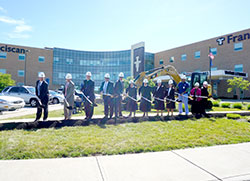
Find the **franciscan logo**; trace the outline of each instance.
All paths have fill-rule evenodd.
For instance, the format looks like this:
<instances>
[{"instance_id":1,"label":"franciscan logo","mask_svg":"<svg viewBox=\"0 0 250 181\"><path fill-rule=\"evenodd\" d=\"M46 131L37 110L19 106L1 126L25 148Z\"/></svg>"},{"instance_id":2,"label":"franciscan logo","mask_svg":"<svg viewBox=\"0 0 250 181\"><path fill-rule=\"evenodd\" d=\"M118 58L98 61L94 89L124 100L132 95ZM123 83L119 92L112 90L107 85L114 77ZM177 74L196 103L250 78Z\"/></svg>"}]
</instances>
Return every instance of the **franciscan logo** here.
<instances>
[{"instance_id":1,"label":"franciscan logo","mask_svg":"<svg viewBox=\"0 0 250 181\"><path fill-rule=\"evenodd\" d=\"M225 41L229 44L232 42L239 42L245 40L250 39L250 33L244 33L246 34L234 35L229 35L225 37L221 37L216 40L219 46L223 45L224 41L227 40Z\"/></svg>"},{"instance_id":2,"label":"franciscan logo","mask_svg":"<svg viewBox=\"0 0 250 181\"><path fill-rule=\"evenodd\" d=\"M3 45L5 46L0 46L0 51L3 52L9 52L18 53L25 54L23 53L27 52L29 51L24 49L13 47L11 47L7 45Z\"/></svg>"}]
</instances>

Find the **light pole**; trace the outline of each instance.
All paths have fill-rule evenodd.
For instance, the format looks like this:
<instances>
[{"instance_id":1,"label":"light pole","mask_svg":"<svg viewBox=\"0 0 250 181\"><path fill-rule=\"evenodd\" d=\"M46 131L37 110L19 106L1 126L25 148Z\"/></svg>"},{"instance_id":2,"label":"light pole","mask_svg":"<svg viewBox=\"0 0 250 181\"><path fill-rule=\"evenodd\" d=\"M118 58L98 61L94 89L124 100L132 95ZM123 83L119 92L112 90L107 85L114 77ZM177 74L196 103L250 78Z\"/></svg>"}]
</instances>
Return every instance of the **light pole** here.
<instances>
[{"instance_id":1,"label":"light pole","mask_svg":"<svg viewBox=\"0 0 250 181\"><path fill-rule=\"evenodd\" d=\"M24 56L25 54L25 59L24 72L24 85L26 85L27 81L26 83L27 72L26 74L27 64L27 53L31 51L29 50L25 50Z\"/></svg>"}]
</instances>

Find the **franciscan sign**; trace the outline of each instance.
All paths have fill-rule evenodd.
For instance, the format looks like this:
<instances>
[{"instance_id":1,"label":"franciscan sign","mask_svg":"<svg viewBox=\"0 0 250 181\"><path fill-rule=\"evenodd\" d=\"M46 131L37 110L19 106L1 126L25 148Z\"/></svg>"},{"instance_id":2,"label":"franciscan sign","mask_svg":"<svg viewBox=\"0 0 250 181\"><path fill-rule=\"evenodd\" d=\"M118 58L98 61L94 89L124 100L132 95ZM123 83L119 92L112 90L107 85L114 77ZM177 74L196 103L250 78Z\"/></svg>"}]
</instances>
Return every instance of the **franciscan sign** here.
<instances>
[{"instance_id":1,"label":"franciscan sign","mask_svg":"<svg viewBox=\"0 0 250 181\"><path fill-rule=\"evenodd\" d=\"M23 49L15 47L7 46L9 45L3 45L5 46L0 46L0 51L3 52L7 52L18 53L25 54L23 53L28 52L28 50Z\"/></svg>"},{"instance_id":2,"label":"franciscan sign","mask_svg":"<svg viewBox=\"0 0 250 181\"><path fill-rule=\"evenodd\" d=\"M245 40L250 39L250 33L246 33L244 34L236 35L232 35L232 34L225 37L221 37L216 40L219 46L223 45L226 40L227 44L230 44L231 42L236 43L234 42L239 42Z\"/></svg>"}]
</instances>

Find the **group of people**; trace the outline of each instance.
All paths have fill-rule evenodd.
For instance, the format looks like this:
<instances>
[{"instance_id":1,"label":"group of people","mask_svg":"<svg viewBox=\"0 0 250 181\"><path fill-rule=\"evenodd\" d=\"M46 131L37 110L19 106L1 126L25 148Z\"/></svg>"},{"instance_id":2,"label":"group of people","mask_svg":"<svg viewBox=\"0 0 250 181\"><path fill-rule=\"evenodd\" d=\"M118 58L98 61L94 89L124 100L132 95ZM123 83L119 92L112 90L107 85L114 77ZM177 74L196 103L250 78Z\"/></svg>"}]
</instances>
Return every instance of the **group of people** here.
<instances>
[{"instance_id":1,"label":"group of people","mask_svg":"<svg viewBox=\"0 0 250 181\"><path fill-rule=\"evenodd\" d=\"M167 108L169 117L171 111L171 116L173 116L173 112L175 108L175 103L178 102L179 114L182 114L183 110L182 104L184 104L185 109L185 113L187 116L189 112L188 105L188 99L191 99L192 106L191 111L195 116L202 115L206 116L205 107L208 95L207 86L207 81L203 82L203 87L199 89L199 83L195 83L195 87L190 92L190 97L188 94L189 85L186 81L186 75L181 76L181 81L175 88L173 80L169 80L167 88L164 84L163 86L161 79L158 79L155 88L148 85L148 80L144 79L142 84L137 93L137 88L133 80L129 80L129 86L124 91L124 74L121 72L117 81L114 83L110 80L110 76L107 72L100 87L100 92L103 97L104 105L104 118L112 118L115 111L115 118L122 118L122 102L124 95L127 99L126 110L130 112L128 117L135 116L136 111L138 108L138 101L137 96L141 97L140 101L139 110L143 112L143 116L148 117L148 113L151 111L152 105L154 102L154 107L157 111L157 116L163 116L163 111ZM42 113L42 109L44 109L44 115L43 120L46 121L48 116L48 107L49 97L48 84L45 80L45 75L42 71L39 75L39 79L36 83L36 94L39 99L37 108L36 121L40 120ZM93 115L95 103L95 95L94 91L95 83L91 78L91 72L86 72L86 78L83 82L81 90L84 100L84 108L87 121L90 121ZM63 91L64 97L64 116L65 120L71 119L74 105L75 86L72 80L72 75L68 73L65 77L66 81ZM178 95L178 99L174 98ZM154 101L151 100L153 96Z\"/></svg>"}]
</instances>

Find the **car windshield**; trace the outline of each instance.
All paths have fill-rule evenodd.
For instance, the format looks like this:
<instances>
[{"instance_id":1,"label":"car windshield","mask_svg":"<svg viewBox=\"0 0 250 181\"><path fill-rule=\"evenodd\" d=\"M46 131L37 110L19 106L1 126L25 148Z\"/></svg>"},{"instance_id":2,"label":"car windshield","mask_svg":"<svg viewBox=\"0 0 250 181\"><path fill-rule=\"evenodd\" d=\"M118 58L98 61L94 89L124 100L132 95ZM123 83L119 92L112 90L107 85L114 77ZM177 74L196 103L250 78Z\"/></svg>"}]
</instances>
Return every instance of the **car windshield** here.
<instances>
[{"instance_id":1,"label":"car windshield","mask_svg":"<svg viewBox=\"0 0 250 181\"><path fill-rule=\"evenodd\" d=\"M49 90L49 94L54 95L58 94L54 91Z\"/></svg>"},{"instance_id":2,"label":"car windshield","mask_svg":"<svg viewBox=\"0 0 250 181\"><path fill-rule=\"evenodd\" d=\"M31 93L35 94L35 88L33 87L27 87L27 88Z\"/></svg>"}]
</instances>

